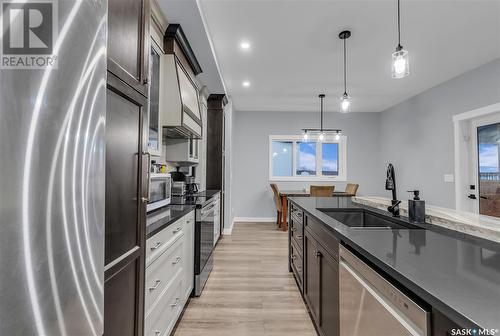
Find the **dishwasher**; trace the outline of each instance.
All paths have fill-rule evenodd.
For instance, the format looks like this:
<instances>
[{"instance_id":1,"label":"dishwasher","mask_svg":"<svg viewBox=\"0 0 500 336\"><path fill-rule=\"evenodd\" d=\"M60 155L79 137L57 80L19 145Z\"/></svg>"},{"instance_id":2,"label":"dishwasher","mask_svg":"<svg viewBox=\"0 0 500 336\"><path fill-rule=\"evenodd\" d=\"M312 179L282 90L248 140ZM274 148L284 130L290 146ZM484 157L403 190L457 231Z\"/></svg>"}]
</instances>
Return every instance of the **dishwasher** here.
<instances>
[{"instance_id":1,"label":"dishwasher","mask_svg":"<svg viewBox=\"0 0 500 336\"><path fill-rule=\"evenodd\" d=\"M340 250L340 265L339 269L340 287L340 336L346 336L411 336L430 336L430 313L417 304L347 249L341 245Z\"/></svg>"}]
</instances>

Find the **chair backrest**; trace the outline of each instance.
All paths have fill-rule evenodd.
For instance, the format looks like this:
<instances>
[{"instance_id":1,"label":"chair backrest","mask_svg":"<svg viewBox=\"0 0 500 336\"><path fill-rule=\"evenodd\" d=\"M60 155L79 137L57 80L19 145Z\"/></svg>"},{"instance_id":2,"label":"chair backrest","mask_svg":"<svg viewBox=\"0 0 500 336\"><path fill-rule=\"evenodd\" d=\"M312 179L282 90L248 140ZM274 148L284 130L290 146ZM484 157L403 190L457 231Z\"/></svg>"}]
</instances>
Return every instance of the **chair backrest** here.
<instances>
[{"instance_id":1,"label":"chair backrest","mask_svg":"<svg viewBox=\"0 0 500 336\"><path fill-rule=\"evenodd\" d=\"M334 190L335 186L319 186L311 185L310 188L310 195L314 197L332 197L333 195Z\"/></svg>"},{"instance_id":2,"label":"chair backrest","mask_svg":"<svg viewBox=\"0 0 500 336\"><path fill-rule=\"evenodd\" d=\"M270 185L274 195L274 199L277 211L281 212L282 210L282 204L280 195L278 187L275 183L271 183Z\"/></svg>"},{"instance_id":3,"label":"chair backrest","mask_svg":"<svg viewBox=\"0 0 500 336\"><path fill-rule=\"evenodd\" d=\"M348 183L347 184L345 190L345 192L349 194L356 195L359 185L360 184Z\"/></svg>"}]
</instances>

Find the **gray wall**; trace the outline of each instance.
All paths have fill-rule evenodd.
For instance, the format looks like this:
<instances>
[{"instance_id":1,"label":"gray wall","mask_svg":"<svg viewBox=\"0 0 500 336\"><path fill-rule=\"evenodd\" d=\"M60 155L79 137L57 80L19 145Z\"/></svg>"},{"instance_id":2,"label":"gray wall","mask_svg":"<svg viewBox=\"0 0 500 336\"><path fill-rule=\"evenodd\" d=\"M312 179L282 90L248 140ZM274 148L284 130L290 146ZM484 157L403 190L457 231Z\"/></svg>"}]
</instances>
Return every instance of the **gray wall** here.
<instances>
[{"instance_id":1,"label":"gray wall","mask_svg":"<svg viewBox=\"0 0 500 336\"><path fill-rule=\"evenodd\" d=\"M381 113L380 118L381 131L380 154L381 163L385 165L389 162L394 163L400 199L408 199L404 191L416 188L421 190L423 198L430 204L451 208L455 208L454 183L444 183L444 174L454 174L454 162L453 115L469 111L473 109L500 102L500 58L494 61L466 73L411 98Z\"/></svg>"},{"instance_id":2,"label":"gray wall","mask_svg":"<svg viewBox=\"0 0 500 336\"><path fill-rule=\"evenodd\" d=\"M233 202L235 217L274 217L276 212L269 183L268 159L269 135L300 135L302 127L318 127L318 114L314 113L286 112L244 112L236 111L234 115L233 144L234 165L232 170L234 175ZM385 167L379 162L380 124L380 113L354 113L350 114L326 113L324 122L327 127L337 127L343 130L343 134L347 136L347 179L360 184L359 194L370 195L385 194L383 188L385 180ZM307 186L311 183L293 182L277 182L279 187L285 189L301 189ZM335 183L337 191L345 189L345 183Z\"/></svg>"}]
</instances>

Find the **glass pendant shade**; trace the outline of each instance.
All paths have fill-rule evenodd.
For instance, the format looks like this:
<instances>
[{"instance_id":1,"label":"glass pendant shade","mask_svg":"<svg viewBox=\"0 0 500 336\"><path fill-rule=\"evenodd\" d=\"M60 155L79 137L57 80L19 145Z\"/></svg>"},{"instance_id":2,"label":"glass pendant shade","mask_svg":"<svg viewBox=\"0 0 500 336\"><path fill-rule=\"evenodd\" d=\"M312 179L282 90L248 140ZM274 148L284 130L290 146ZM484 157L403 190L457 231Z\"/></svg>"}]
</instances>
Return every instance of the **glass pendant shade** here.
<instances>
[{"instance_id":1,"label":"glass pendant shade","mask_svg":"<svg viewBox=\"0 0 500 336\"><path fill-rule=\"evenodd\" d=\"M345 113L349 112L350 111L350 107L351 103L349 96L348 97L347 93L344 93L344 94L341 99L340 106L340 112Z\"/></svg>"},{"instance_id":2,"label":"glass pendant shade","mask_svg":"<svg viewBox=\"0 0 500 336\"><path fill-rule=\"evenodd\" d=\"M326 138L326 134L325 132L321 132L318 137L318 142L323 142Z\"/></svg>"},{"instance_id":3,"label":"glass pendant shade","mask_svg":"<svg viewBox=\"0 0 500 336\"><path fill-rule=\"evenodd\" d=\"M402 48L403 47L398 47L398 48L392 55L392 77L395 78L400 79L398 78L403 78L409 75L409 58L408 51Z\"/></svg>"}]
</instances>

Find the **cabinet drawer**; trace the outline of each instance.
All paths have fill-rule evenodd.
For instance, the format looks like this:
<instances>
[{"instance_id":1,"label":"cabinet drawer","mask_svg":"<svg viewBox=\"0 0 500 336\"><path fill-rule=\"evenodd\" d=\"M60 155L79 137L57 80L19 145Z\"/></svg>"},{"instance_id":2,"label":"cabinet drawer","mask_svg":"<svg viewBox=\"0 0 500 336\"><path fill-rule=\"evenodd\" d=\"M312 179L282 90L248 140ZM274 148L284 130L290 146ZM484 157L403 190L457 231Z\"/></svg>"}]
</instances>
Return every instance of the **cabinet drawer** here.
<instances>
[{"instance_id":1,"label":"cabinet drawer","mask_svg":"<svg viewBox=\"0 0 500 336\"><path fill-rule=\"evenodd\" d=\"M177 273L177 274L172 282L162 294L149 315L145 318L145 336L167 336L171 331L183 307L184 303L182 292L183 282L182 273Z\"/></svg>"},{"instance_id":2,"label":"cabinet drawer","mask_svg":"<svg viewBox=\"0 0 500 336\"><path fill-rule=\"evenodd\" d=\"M291 238L295 241L299 249L302 250L303 244L303 234L304 234L303 230L303 226L301 222L297 222L294 220L291 221L290 234Z\"/></svg>"},{"instance_id":3,"label":"cabinet drawer","mask_svg":"<svg viewBox=\"0 0 500 336\"><path fill-rule=\"evenodd\" d=\"M303 221L303 211L292 204L290 212L290 217L297 222L301 223L302 225Z\"/></svg>"},{"instance_id":4,"label":"cabinet drawer","mask_svg":"<svg viewBox=\"0 0 500 336\"><path fill-rule=\"evenodd\" d=\"M147 316L150 312L155 302L163 291L169 284L174 276L178 273L183 271L184 262L184 252L185 240L183 235L177 241L153 262L146 268L145 293L145 315Z\"/></svg>"},{"instance_id":5,"label":"cabinet drawer","mask_svg":"<svg viewBox=\"0 0 500 336\"><path fill-rule=\"evenodd\" d=\"M291 242L290 258L291 266L295 276L299 285L300 290L302 293L303 285L303 267L302 250L297 247L295 243Z\"/></svg>"},{"instance_id":6,"label":"cabinet drawer","mask_svg":"<svg viewBox=\"0 0 500 336\"><path fill-rule=\"evenodd\" d=\"M339 242L337 238L331 233L329 229L309 216L305 216L305 230L308 230L313 236L335 259L339 260Z\"/></svg>"},{"instance_id":7,"label":"cabinet drawer","mask_svg":"<svg viewBox=\"0 0 500 336\"><path fill-rule=\"evenodd\" d=\"M146 245L146 266L148 266L165 251L166 248L171 245L173 241L183 234L186 217L183 217L148 239L147 238Z\"/></svg>"}]
</instances>

